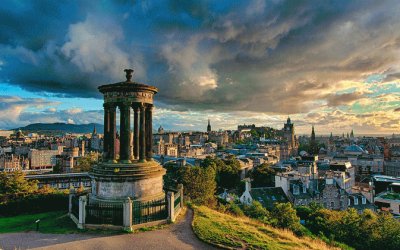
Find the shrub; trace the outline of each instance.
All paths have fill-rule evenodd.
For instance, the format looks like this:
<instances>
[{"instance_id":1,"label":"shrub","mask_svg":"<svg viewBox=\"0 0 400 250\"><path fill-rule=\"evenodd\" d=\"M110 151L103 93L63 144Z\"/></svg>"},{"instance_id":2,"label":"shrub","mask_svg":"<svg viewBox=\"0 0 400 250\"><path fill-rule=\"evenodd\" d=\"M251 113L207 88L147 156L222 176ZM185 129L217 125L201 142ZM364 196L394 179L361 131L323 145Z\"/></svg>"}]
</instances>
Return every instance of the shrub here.
<instances>
[{"instance_id":1,"label":"shrub","mask_svg":"<svg viewBox=\"0 0 400 250\"><path fill-rule=\"evenodd\" d=\"M39 213L53 211L68 210L68 195L61 193L55 193L53 194L29 194L31 195L22 194L14 199L4 203L0 204L0 216L11 216L21 214Z\"/></svg>"}]
</instances>

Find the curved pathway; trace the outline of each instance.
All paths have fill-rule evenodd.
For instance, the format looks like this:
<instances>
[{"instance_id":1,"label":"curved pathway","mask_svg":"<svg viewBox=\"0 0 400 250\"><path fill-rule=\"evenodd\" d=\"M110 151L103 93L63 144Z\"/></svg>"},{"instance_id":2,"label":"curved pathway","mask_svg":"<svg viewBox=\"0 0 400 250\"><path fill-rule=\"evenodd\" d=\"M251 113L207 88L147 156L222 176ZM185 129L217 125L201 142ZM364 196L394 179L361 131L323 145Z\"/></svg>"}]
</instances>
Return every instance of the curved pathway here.
<instances>
[{"instance_id":1,"label":"curved pathway","mask_svg":"<svg viewBox=\"0 0 400 250\"><path fill-rule=\"evenodd\" d=\"M59 250L66 249L70 250L75 249L105 249L161 249L165 250L180 249L216 249L211 246L204 243L197 238L192 229L191 224L193 217L193 211L188 209L185 215L180 218L177 222L159 230L144 232L133 234L126 234L109 236L80 234L42 234L33 232L23 233L16 233L0 234L0 249L8 250L21 249L55 249Z\"/></svg>"}]
</instances>

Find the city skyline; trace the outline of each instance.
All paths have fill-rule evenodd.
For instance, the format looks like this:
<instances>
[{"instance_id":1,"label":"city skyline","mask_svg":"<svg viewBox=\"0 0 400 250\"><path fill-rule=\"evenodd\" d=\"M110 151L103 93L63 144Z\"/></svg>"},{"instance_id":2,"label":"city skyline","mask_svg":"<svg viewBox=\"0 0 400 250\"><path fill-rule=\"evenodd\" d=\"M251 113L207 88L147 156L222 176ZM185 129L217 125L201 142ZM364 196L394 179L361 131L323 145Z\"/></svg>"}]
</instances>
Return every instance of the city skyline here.
<instances>
[{"instance_id":1,"label":"city skyline","mask_svg":"<svg viewBox=\"0 0 400 250\"><path fill-rule=\"evenodd\" d=\"M0 129L10 129L36 122L103 123L102 99L97 92L97 86L124 80L122 69L131 67L135 69L133 80L150 84L160 88L154 112L154 129L161 125L167 130L205 130L209 118L213 129L234 129L240 124L253 124L281 129L288 116L293 120L297 134L311 134L311 124L315 126L317 134L341 134L354 130L356 134L398 134L400 130L400 74L399 59L400 37L396 31L400 28L399 3L395 1L344 1L320 2L258 1L247 2L169 1L162 2L106 1L100 5L87 1L57 3L50 1L8 1L0 7L0 112Z\"/></svg>"}]
</instances>

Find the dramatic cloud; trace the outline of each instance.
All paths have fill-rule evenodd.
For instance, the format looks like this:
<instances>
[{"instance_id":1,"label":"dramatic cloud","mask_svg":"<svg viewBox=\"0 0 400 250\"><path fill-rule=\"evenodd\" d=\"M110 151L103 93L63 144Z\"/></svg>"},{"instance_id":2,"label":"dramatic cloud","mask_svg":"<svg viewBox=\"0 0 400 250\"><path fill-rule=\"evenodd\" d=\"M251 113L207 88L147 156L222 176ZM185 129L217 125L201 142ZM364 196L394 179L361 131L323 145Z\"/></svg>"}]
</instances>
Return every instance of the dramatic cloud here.
<instances>
[{"instance_id":1,"label":"dramatic cloud","mask_svg":"<svg viewBox=\"0 0 400 250\"><path fill-rule=\"evenodd\" d=\"M368 129L383 127L390 131L397 129L392 113L400 104L400 69L399 65L400 47L400 3L396 0L374 1L281 1L273 0L233 1L103 1L101 5L92 1L7 1L0 8L0 81L34 92L44 92L63 97L100 97L96 87L103 84L124 80L122 69L129 67L135 68L134 80L155 85L160 89L157 99L158 107L167 111L183 112L186 122L171 122L177 127L185 123L188 127L199 128L196 113L208 113L231 118L239 113L244 118L257 120L257 116L269 118L264 123L274 124L274 119L282 122L289 113L294 117L313 117L315 113L326 114L317 121L327 124L340 117L344 119L347 127L355 125L349 121L360 115L373 115L376 122L372 124L368 118L361 119ZM78 123L83 119L64 116L65 120ZM224 120L225 128L232 127L229 122L240 122L244 120ZM75 113L64 113L74 116L86 111ZM62 114L57 109L53 113ZM343 117L336 112L343 112Z\"/></svg>"}]
</instances>

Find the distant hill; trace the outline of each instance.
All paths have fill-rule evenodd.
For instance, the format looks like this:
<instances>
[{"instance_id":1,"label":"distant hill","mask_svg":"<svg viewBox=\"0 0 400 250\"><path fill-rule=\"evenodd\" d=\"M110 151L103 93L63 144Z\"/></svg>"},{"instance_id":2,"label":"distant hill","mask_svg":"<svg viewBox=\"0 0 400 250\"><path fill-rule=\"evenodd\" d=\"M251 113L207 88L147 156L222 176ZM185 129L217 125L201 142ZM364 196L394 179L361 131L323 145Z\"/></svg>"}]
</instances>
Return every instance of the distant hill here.
<instances>
[{"instance_id":1,"label":"distant hill","mask_svg":"<svg viewBox=\"0 0 400 250\"><path fill-rule=\"evenodd\" d=\"M91 133L93 130L94 126L96 126L96 132L102 134L104 131L104 126L101 124L94 123L84 124L77 124L57 123L33 123L35 124L30 124L24 127L16 128L16 130L21 129L22 131L37 132L53 131L54 132L75 133Z\"/></svg>"}]
</instances>

